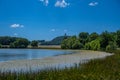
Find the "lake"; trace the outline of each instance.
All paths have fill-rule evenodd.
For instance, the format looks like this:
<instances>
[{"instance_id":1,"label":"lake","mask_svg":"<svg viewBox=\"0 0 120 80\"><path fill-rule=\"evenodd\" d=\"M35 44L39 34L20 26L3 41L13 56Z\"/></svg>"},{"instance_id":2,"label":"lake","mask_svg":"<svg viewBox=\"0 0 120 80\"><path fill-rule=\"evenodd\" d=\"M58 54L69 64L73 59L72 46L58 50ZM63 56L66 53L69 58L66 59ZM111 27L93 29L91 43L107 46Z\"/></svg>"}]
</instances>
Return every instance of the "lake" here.
<instances>
[{"instance_id":1,"label":"lake","mask_svg":"<svg viewBox=\"0 0 120 80\"><path fill-rule=\"evenodd\" d=\"M59 50L54 50L40 49L0 49L0 62L7 61L16 60L20 60L29 59L27 60L34 59L39 59L43 58L57 55L66 54L73 53L71 51Z\"/></svg>"}]
</instances>

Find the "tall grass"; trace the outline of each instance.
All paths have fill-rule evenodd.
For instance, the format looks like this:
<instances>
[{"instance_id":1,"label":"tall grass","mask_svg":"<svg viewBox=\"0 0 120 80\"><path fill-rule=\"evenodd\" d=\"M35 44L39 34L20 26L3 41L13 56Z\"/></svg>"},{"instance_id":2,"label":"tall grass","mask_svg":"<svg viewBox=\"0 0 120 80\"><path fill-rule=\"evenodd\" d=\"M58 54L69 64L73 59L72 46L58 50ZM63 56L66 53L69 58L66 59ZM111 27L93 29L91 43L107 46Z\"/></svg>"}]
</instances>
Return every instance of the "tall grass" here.
<instances>
[{"instance_id":1,"label":"tall grass","mask_svg":"<svg viewBox=\"0 0 120 80\"><path fill-rule=\"evenodd\" d=\"M117 51L111 51L115 53L115 55L107 57L108 58L102 59L98 59L92 60L89 62L82 65L80 64L81 65L76 65L73 67L67 68L67 67L64 69L56 69L58 68L44 70L36 72L19 73L15 73L5 72L4 73L0 72L0 80L120 80L120 50L115 50Z\"/></svg>"}]
</instances>

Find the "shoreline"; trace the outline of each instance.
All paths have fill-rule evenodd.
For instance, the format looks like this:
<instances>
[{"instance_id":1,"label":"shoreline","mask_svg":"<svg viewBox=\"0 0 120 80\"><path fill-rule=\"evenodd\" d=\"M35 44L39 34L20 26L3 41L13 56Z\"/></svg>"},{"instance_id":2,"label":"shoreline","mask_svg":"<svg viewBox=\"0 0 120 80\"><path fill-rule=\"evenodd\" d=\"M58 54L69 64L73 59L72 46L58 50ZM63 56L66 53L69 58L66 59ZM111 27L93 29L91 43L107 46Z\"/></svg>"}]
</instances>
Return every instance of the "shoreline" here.
<instances>
[{"instance_id":1,"label":"shoreline","mask_svg":"<svg viewBox=\"0 0 120 80\"><path fill-rule=\"evenodd\" d=\"M55 55L55 56L43 58L44 59L40 59L24 60L18 60L12 61L0 62L0 71L3 72L7 71L16 72L21 72L21 69L23 72L30 71L35 71L43 69L55 68L59 68L70 67L74 65L74 64L78 64L81 63L79 64L85 63L91 60L92 59L99 59L107 57L105 56L110 56L114 54L98 51L82 50L69 50L71 51L75 51L70 54Z\"/></svg>"}]
</instances>

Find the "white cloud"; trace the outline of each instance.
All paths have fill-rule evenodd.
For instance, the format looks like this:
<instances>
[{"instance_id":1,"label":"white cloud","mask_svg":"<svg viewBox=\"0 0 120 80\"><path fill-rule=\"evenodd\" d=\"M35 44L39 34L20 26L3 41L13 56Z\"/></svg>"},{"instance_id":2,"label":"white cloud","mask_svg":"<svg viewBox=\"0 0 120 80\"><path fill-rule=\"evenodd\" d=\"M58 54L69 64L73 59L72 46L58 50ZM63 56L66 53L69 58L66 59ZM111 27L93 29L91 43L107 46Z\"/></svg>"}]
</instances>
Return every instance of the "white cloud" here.
<instances>
[{"instance_id":1,"label":"white cloud","mask_svg":"<svg viewBox=\"0 0 120 80\"><path fill-rule=\"evenodd\" d=\"M9 26L12 28L23 28L24 26L25 25L17 24L13 24Z\"/></svg>"},{"instance_id":2,"label":"white cloud","mask_svg":"<svg viewBox=\"0 0 120 80\"><path fill-rule=\"evenodd\" d=\"M49 2L49 0L38 0L41 2L44 4L46 5L44 6L48 6Z\"/></svg>"},{"instance_id":3,"label":"white cloud","mask_svg":"<svg viewBox=\"0 0 120 80\"><path fill-rule=\"evenodd\" d=\"M56 29L52 29L49 31L54 32L56 31Z\"/></svg>"},{"instance_id":4,"label":"white cloud","mask_svg":"<svg viewBox=\"0 0 120 80\"><path fill-rule=\"evenodd\" d=\"M59 7L64 8L70 5L70 3L68 3L64 0L57 0L56 4L55 2L55 7Z\"/></svg>"},{"instance_id":5,"label":"white cloud","mask_svg":"<svg viewBox=\"0 0 120 80\"><path fill-rule=\"evenodd\" d=\"M92 2L87 5L91 6L97 6L98 4L98 2Z\"/></svg>"}]
</instances>

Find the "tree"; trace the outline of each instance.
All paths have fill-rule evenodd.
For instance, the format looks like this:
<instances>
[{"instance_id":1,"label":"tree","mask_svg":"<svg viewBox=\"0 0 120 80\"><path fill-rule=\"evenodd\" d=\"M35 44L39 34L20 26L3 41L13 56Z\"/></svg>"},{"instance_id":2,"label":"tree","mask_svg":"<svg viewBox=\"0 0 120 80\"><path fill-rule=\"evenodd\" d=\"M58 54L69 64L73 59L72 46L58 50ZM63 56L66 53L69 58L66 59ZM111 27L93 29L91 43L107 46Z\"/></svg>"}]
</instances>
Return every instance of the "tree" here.
<instances>
[{"instance_id":1,"label":"tree","mask_svg":"<svg viewBox=\"0 0 120 80\"><path fill-rule=\"evenodd\" d=\"M116 33L116 42L119 48L120 46L120 31L119 29Z\"/></svg>"},{"instance_id":2,"label":"tree","mask_svg":"<svg viewBox=\"0 0 120 80\"><path fill-rule=\"evenodd\" d=\"M10 45L11 48L27 48L28 44L29 46L29 41L28 40L23 38L20 38L18 39L12 43Z\"/></svg>"},{"instance_id":3,"label":"tree","mask_svg":"<svg viewBox=\"0 0 120 80\"><path fill-rule=\"evenodd\" d=\"M0 37L0 44L3 45L10 45L10 43L12 43L18 38L14 37L4 36L2 37Z\"/></svg>"},{"instance_id":4,"label":"tree","mask_svg":"<svg viewBox=\"0 0 120 80\"><path fill-rule=\"evenodd\" d=\"M89 33L85 32L81 32L79 35L79 39L82 44L85 45L86 42L87 44L89 37Z\"/></svg>"},{"instance_id":5,"label":"tree","mask_svg":"<svg viewBox=\"0 0 120 80\"><path fill-rule=\"evenodd\" d=\"M95 32L94 32L90 34L89 37L89 41L92 41L98 38L99 36L99 34Z\"/></svg>"},{"instance_id":6,"label":"tree","mask_svg":"<svg viewBox=\"0 0 120 80\"><path fill-rule=\"evenodd\" d=\"M100 43L99 39L95 39L97 40L94 40L85 44L85 49L90 50L100 50Z\"/></svg>"},{"instance_id":7,"label":"tree","mask_svg":"<svg viewBox=\"0 0 120 80\"><path fill-rule=\"evenodd\" d=\"M34 47L38 47L38 41L35 41L35 40L31 42L31 46Z\"/></svg>"},{"instance_id":8,"label":"tree","mask_svg":"<svg viewBox=\"0 0 120 80\"><path fill-rule=\"evenodd\" d=\"M75 36L71 37L67 39L66 39L62 42L61 47L63 49L79 49L83 48L83 46L77 38L78 37Z\"/></svg>"},{"instance_id":9,"label":"tree","mask_svg":"<svg viewBox=\"0 0 120 80\"><path fill-rule=\"evenodd\" d=\"M0 45L0 49L2 47L1 43Z\"/></svg>"},{"instance_id":10,"label":"tree","mask_svg":"<svg viewBox=\"0 0 120 80\"><path fill-rule=\"evenodd\" d=\"M84 47L86 50L90 50L91 49L90 42L89 42L87 43L86 43Z\"/></svg>"},{"instance_id":11,"label":"tree","mask_svg":"<svg viewBox=\"0 0 120 80\"><path fill-rule=\"evenodd\" d=\"M109 45L106 46L106 51L109 51L117 49L117 45L116 42L109 42Z\"/></svg>"},{"instance_id":12,"label":"tree","mask_svg":"<svg viewBox=\"0 0 120 80\"><path fill-rule=\"evenodd\" d=\"M90 42L90 46L91 50L100 50L100 42L97 38L96 40L94 40Z\"/></svg>"},{"instance_id":13,"label":"tree","mask_svg":"<svg viewBox=\"0 0 120 80\"><path fill-rule=\"evenodd\" d=\"M105 49L107 45L108 45L110 41L114 42L115 40L115 36L111 33L106 31L104 32L100 35L100 40L101 48L104 48Z\"/></svg>"}]
</instances>

